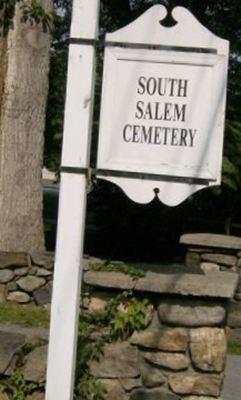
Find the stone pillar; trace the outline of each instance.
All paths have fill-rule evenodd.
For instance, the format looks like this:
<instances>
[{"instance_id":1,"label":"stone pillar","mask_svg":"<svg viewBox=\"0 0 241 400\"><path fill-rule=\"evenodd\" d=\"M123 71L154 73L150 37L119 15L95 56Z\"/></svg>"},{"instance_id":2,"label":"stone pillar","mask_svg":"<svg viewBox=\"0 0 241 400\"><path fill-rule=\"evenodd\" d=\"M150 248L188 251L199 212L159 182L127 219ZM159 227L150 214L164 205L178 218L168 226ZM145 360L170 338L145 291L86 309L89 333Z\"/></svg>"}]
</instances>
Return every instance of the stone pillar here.
<instances>
[{"instance_id":1,"label":"stone pillar","mask_svg":"<svg viewBox=\"0 0 241 400\"><path fill-rule=\"evenodd\" d=\"M88 271L84 276L84 282L93 287L98 287L98 299L90 300L91 307L103 307L103 294L107 288L119 291L129 289L133 290L134 295L148 298L152 305L152 315L150 325L144 330L133 333L131 337L123 342L119 341L105 345L103 356L99 361L92 362L91 367L92 374L106 385L108 391L107 400L208 400L219 399L223 383L227 349L226 336L227 307L229 299L233 297L238 279L237 275L224 272L215 272L210 275L200 274L183 273L180 266L180 273L171 270L167 273L161 273L161 266L160 273L147 272L145 277L134 280L129 276L121 273Z\"/></svg>"}]
</instances>

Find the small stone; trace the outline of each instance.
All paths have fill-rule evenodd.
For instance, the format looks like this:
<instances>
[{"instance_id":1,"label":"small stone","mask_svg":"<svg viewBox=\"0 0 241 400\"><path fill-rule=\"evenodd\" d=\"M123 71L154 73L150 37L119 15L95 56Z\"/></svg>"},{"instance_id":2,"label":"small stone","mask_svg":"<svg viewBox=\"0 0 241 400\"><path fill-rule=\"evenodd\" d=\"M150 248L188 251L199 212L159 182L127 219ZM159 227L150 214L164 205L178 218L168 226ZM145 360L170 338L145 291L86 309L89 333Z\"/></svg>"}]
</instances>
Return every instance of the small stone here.
<instances>
[{"instance_id":1,"label":"small stone","mask_svg":"<svg viewBox=\"0 0 241 400\"><path fill-rule=\"evenodd\" d=\"M231 302L230 307L230 309L228 315L228 326L234 328L241 328L241 303L239 302Z\"/></svg>"},{"instance_id":2,"label":"small stone","mask_svg":"<svg viewBox=\"0 0 241 400\"><path fill-rule=\"evenodd\" d=\"M52 303L51 302L52 292L52 285L53 284L49 283L48 284L38 289L33 292L33 296L37 305L41 306Z\"/></svg>"},{"instance_id":3,"label":"small stone","mask_svg":"<svg viewBox=\"0 0 241 400\"><path fill-rule=\"evenodd\" d=\"M0 303L4 303L6 300L5 291L6 293L5 285L0 284Z\"/></svg>"},{"instance_id":4,"label":"small stone","mask_svg":"<svg viewBox=\"0 0 241 400\"><path fill-rule=\"evenodd\" d=\"M46 282L44 278L37 277L33 276L28 276L21 278L18 280L17 281L17 285L22 289L28 292L32 292L37 289L44 285Z\"/></svg>"},{"instance_id":5,"label":"small stone","mask_svg":"<svg viewBox=\"0 0 241 400\"><path fill-rule=\"evenodd\" d=\"M130 276L126 274L118 272L93 271L92 272L91 270L84 273L84 282L89 285L100 287L109 288L123 289L125 290L134 289L135 284L135 280Z\"/></svg>"},{"instance_id":6,"label":"small stone","mask_svg":"<svg viewBox=\"0 0 241 400\"><path fill-rule=\"evenodd\" d=\"M7 394L3 392L0 391L0 400L10 400Z\"/></svg>"},{"instance_id":7,"label":"small stone","mask_svg":"<svg viewBox=\"0 0 241 400\"><path fill-rule=\"evenodd\" d=\"M239 237L232 236L226 235L210 234L202 233L194 233L190 234L186 234L182 235L180 239L180 243L195 246L209 247L236 250L240 250L241 248L241 238Z\"/></svg>"},{"instance_id":8,"label":"small stone","mask_svg":"<svg viewBox=\"0 0 241 400\"><path fill-rule=\"evenodd\" d=\"M19 291L13 291L8 294L7 299L9 301L18 303L23 304L28 303L30 301L30 297L27 293Z\"/></svg>"},{"instance_id":9,"label":"small stone","mask_svg":"<svg viewBox=\"0 0 241 400\"><path fill-rule=\"evenodd\" d=\"M216 272L220 271L220 269L219 265L214 263L208 262L202 262L200 266L200 267L204 272L205 273L209 273Z\"/></svg>"},{"instance_id":10,"label":"small stone","mask_svg":"<svg viewBox=\"0 0 241 400\"><path fill-rule=\"evenodd\" d=\"M212 372L220 372L224 370L225 366L226 354L227 350L226 337L224 329L212 328L200 328L191 330L190 339L190 346L191 356L193 363L195 367L203 371Z\"/></svg>"},{"instance_id":11,"label":"small stone","mask_svg":"<svg viewBox=\"0 0 241 400\"><path fill-rule=\"evenodd\" d=\"M44 381L46 373L47 355L48 345L43 345L45 346L36 347L33 351L28 354L26 362L22 370L24 377L27 380L35 382L40 382Z\"/></svg>"},{"instance_id":12,"label":"small stone","mask_svg":"<svg viewBox=\"0 0 241 400\"><path fill-rule=\"evenodd\" d=\"M90 298L89 302L88 309L91 314L97 314L104 311L105 307L106 306L109 299L108 297L103 294L98 294L96 297L96 295Z\"/></svg>"},{"instance_id":13,"label":"small stone","mask_svg":"<svg viewBox=\"0 0 241 400\"><path fill-rule=\"evenodd\" d=\"M29 270L29 275L36 275L38 270L38 267L36 266L32 266Z\"/></svg>"},{"instance_id":14,"label":"small stone","mask_svg":"<svg viewBox=\"0 0 241 400\"><path fill-rule=\"evenodd\" d=\"M27 268L29 267L21 267L23 268L18 268L14 270L14 272L15 276L23 276L27 275L29 269Z\"/></svg>"},{"instance_id":15,"label":"small stone","mask_svg":"<svg viewBox=\"0 0 241 400\"><path fill-rule=\"evenodd\" d=\"M241 268L241 258L239 258L237 262L237 267L240 268ZM239 252L238 255L238 257L241 257L241 252Z\"/></svg>"},{"instance_id":16,"label":"small stone","mask_svg":"<svg viewBox=\"0 0 241 400\"><path fill-rule=\"evenodd\" d=\"M0 373L2 374L5 372L9 365L14 355L14 354L19 353L20 350L25 343L25 339L26 340L24 335L10 332L6 332L0 331Z\"/></svg>"},{"instance_id":17,"label":"small stone","mask_svg":"<svg viewBox=\"0 0 241 400\"><path fill-rule=\"evenodd\" d=\"M194 267L198 267L200 264L200 255L197 253L192 252L188 252L186 255L185 260L185 265L190 268Z\"/></svg>"},{"instance_id":18,"label":"small stone","mask_svg":"<svg viewBox=\"0 0 241 400\"><path fill-rule=\"evenodd\" d=\"M7 284L7 292L16 291L17 291L18 288L16 282L14 281L10 282Z\"/></svg>"},{"instance_id":19,"label":"small stone","mask_svg":"<svg viewBox=\"0 0 241 400\"><path fill-rule=\"evenodd\" d=\"M156 387L161 385L165 383L166 379L161 370L152 366L143 360L141 361L140 367L142 382L145 387L150 388Z\"/></svg>"},{"instance_id":20,"label":"small stone","mask_svg":"<svg viewBox=\"0 0 241 400\"><path fill-rule=\"evenodd\" d=\"M53 276L53 272L49 270L42 268L37 268L36 275L40 277L46 277Z\"/></svg>"},{"instance_id":21,"label":"small stone","mask_svg":"<svg viewBox=\"0 0 241 400\"><path fill-rule=\"evenodd\" d=\"M3 269L1 270L0 271L0 283L6 283L12 280L14 276L14 275L13 271L7 269Z\"/></svg>"},{"instance_id":22,"label":"small stone","mask_svg":"<svg viewBox=\"0 0 241 400\"><path fill-rule=\"evenodd\" d=\"M164 304L160 304L158 308L158 314L161 322L177 326L213 326L222 324L226 316L226 310L221 306L214 304L207 305L207 303L194 301L192 302L180 302L177 304L171 301Z\"/></svg>"},{"instance_id":23,"label":"small stone","mask_svg":"<svg viewBox=\"0 0 241 400\"><path fill-rule=\"evenodd\" d=\"M175 394L171 392L164 388L159 388L151 389L142 388L134 390L131 394L130 399L131 400L180 400L180 398Z\"/></svg>"},{"instance_id":24,"label":"small stone","mask_svg":"<svg viewBox=\"0 0 241 400\"><path fill-rule=\"evenodd\" d=\"M169 383L172 390L176 393L182 395L202 395L218 397L220 394L221 389L223 380L222 376L218 375L210 374L199 374L195 372L186 372L184 373L179 373L169 375Z\"/></svg>"},{"instance_id":25,"label":"small stone","mask_svg":"<svg viewBox=\"0 0 241 400\"><path fill-rule=\"evenodd\" d=\"M220 398L216 398L214 399L213 397L201 396L188 396L186 397L187 396L183 397L183 400L223 400L219 397Z\"/></svg>"},{"instance_id":26,"label":"small stone","mask_svg":"<svg viewBox=\"0 0 241 400\"><path fill-rule=\"evenodd\" d=\"M134 332L130 339L131 343L147 348L159 349L160 350L174 352L185 352L187 348L189 337L187 330L180 328L175 328L171 329L165 328L161 328L161 330L157 330L147 329L143 331L139 332Z\"/></svg>"},{"instance_id":27,"label":"small stone","mask_svg":"<svg viewBox=\"0 0 241 400\"><path fill-rule=\"evenodd\" d=\"M31 253L31 257L34 265L40 266L50 270L53 270L54 266L54 253L50 252L42 252L44 253L38 252L33 252L35 253Z\"/></svg>"},{"instance_id":28,"label":"small stone","mask_svg":"<svg viewBox=\"0 0 241 400\"><path fill-rule=\"evenodd\" d=\"M125 392L121 384L118 380L114 379L101 379L100 381L103 385L105 388L107 392L105 396L105 400L128 400L128 397Z\"/></svg>"},{"instance_id":29,"label":"small stone","mask_svg":"<svg viewBox=\"0 0 241 400\"><path fill-rule=\"evenodd\" d=\"M122 386L125 391L130 392L132 390L142 386L141 379L139 378L131 379L133 378L120 378L119 380Z\"/></svg>"},{"instance_id":30,"label":"small stone","mask_svg":"<svg viewBox=\"0 0 241 400\"><path fill-rule=\"evenodd\" d=\"M45 398L45 394L42 392L36 392L32 393L33 394L27 396L26 399L27 400L44 400Z\"/></svg>"},{"instance_id":31,"label":"small stone","mask_svg":"<svg viewBox=\"0 0 241 400\"><path fill-rule=\"evenodd\" d=\"M175 371L187 369L189 365L189 361L186 355L182 354L175 353L153 352L143 352L142 354L147 361L160 367L162 367L170 369Z\"/></svg>"},{"instance_id":32,"label":"small stone","mask_svg":"<svg viewBox=\"0 0 241 400\"><path fill-rule=\"evenodd\" d=\"M19 252L20 253L10 252L2 252L1 250L0 255L0 269L3 269L7 267L26 266L28 266L28 257L27 253L23 253Z\"/></svg>"},{"instance_id":33,"label":"small stone","mask_svg":"<svg viewBox=\"0 0 241 400\"><path fill-rule=\"evenodd\" d=\"M138 356L137 349L126 342L106 344L104 348L103 355L99 361L93 360L90 364L90 370L92 375L96 377L103 378L134 378L140 376L138 361Z\"/></svg>"},{"instance_id":34,"label":"small stone","mask_svg":"<svg viewBox=\"0 0 241 400\"><path fill-rule=\"evenodd\" d=\"M237 257L223 254L204 253L201 255L201 259L207 261L227 266L235 266L235 265L237 261Z\"/></svg>"},{"instance_id":35,"label":"small stone","mask_svg":"<svg viewBox=\"0 0 241 400\"><path fill-rule=\"evenodd\" d=\"M234 298L236 299L234 300L241 301L241 293L236 293Z\"/></svg>"}]
</instances>

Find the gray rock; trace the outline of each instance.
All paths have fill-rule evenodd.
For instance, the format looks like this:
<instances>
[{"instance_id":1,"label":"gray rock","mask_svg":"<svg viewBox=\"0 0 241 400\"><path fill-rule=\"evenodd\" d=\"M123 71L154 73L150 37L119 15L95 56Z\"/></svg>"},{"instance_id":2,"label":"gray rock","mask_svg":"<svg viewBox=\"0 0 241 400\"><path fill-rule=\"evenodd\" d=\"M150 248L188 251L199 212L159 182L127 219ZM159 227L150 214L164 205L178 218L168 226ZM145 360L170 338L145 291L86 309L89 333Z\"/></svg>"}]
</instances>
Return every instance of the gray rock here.
<instances>
[{"instance_id":1,"label":"gray rock","mask_svg":"<svg viewBox=\"0 0 241 400\"><path fill-rule=\"evenodd\" d=\"M6 269L1 269L0 272L0 283L6 283L10 281L14 278L14 274L13 271Z\"/></svg>"},{"instance_id":2,"label":"gray rock","mask_svg":"<svg viewBox=\"0 0 241 400\"><path fill-rule=\"evenodd\" d=\"M48 345L43 345L45 346L36 347L32 352L28 354L27 359L23 368L22 367L22 372L25 379L28 380L35 382L40 382L44 381L46 373L47 355Z\"/></svg>"},{"instance_id":3,"label":"gray rock","mask_svg":"<svg viewBox=\"0 0 241 400\"><path fill-rule=\"evenodd\" d=\"M15 276L23 276L27 275L27 274L29 270L29 268L27 267L24 267L20 268L16 268L14 271Z\"/></svg>"},{"instance_id":4,"label":"gray rock","mask_svg":"<svg viewBox=\"0 0 241 400\"><path fill-rule=\"evenodd\" d=\"M200 267L204 272L205 273L209 273L216 272L220 271L220 269L219 265L214 263L208 262L202 262L200 266Z\"/></svg>"},{"instance_id":5,"label":"gray rock","mask_svg":"<svg viewBox=\"0 0 241 400\"><path fill-rule=\"evenodd\" d=\"M10 400L10 399L6 393L2 392L0 392L0 400Z\"/></svg>"},{"instance_id":6,"label":"gray rock","mask_svg":"<svg viewBox=\"0 0 241 400\"><path fill-rule=\"evenodd\" d=\"M119 380L122 386L125 391L129 392L134 389L138 388L142 386L141 379L139 378L131 379L133 378L120 378Z\"/></svg>"},{"instance_id":7,"label":"gray rock","mask_svg":"<svg viewBox=\"0 0 241 400\"><path fill-rule=\"evenodd\" d=\"M178 371L187 369L190 363L188 358L186 355L177 353L154 352L153 352L143 352L142 355L147 361L155 365L173 370L174 371Z\"/></svg>"},{"instance_id":8,"label":"gray rock","mask_svg":"<svg viewBox=\"0 0 241 400\"><path fill-rule=\"evenodd\" d=\"M100 381L104 386L106 390L105 400L128 400L128 397L120 382L118 380L114 379L101 379Z\"/></svg>"},{"instance_id":9,"label":"gray rock","mask_svg":"<svg viewBox=\"0 0 241 400\"><path fill-rule=\"evenodd\" d=\"M4 252L0 251L0 269L4 269L9 267L24 266L28 266L29 264L28 256L27 253L15 252L17 253L11 252Z\"/></svg>"},{"instance_id":10,"label":"gray rock","mask_svg":"<svg viewBox=\"0 0 241 400\"><path fill-rule=\"evenodd\" d=\"M182 395L202 395L218 397L220 395L223 379L222 375L206 374L199 374L195 372L186 372L182 373L170 374L168 378L169 380L169 384L172 390L176 393Z\"/></svg>"},{"instance_id":11,"label":"gray rock","mask_svg":"<svg viewBox=\"0 0 241 400\"><path fill-rule=\"evenodd\" d=\"M52 285L53 284L49 283L48 284L38 289L33 292L33 296L35 300L36 304L41 306L44 305L49 304L51 303L52 291Z\"/></svg>"},{"instance_id":12,"label":"gray rock","mask_svg":"<svg viewBox=\"0 0 241 400\"><path fill-rule=\"evenodd\" d=\"M220 398L216 398L214 399L213 397L205 396L187 396L186 398L186 396L182 399L185 400L223 400L219 397Z\"/></svg>"},{"instance_id":13,"label":"gray rock","mask_svg":"<svg viewBox=\"0 0 241 400\"><path fill-rule=\"evenodd\" d=\"M232 302L230 305L230 309L228 315L228 326L235 328L241 328L241 303L239 302Z\"/></svg>"},{"instance_id":14,"label":"gray rock","mask_svg":"<svg viewBox=\"0 0 241 400\"><path fill-rule=\"evenodd\" d=\"M138 279L135 286L135 290L147 292L169 294L179 294L185 296L191 295L201 297L231 298L233 298L238 282L238 275L234 273L222 272L213 273L209 275L201 274L161 274L148 272L145 278Z\"/></svg>"},{"instance_id":15,"label":"gray rock","mask_svg":"<svg viewBox=\"0 0 241 400\"><path fill-rule=\"evenodd\" d=\"M6 300L6 292L5 285L0 284L0 303L4 303Z\"/></svg>"},{"instance_id":16,"label":"gray rock","mask_svg":"<svg viewBox=\"0 0 241 400\"><path fill-rule=\"evenodd\" d=\"M6 286L7 290L7 292L16 291L17 291L18 288L16 283L15 281L11 281L13 282L9 282Z\"/></svg>"},{"instance_id":17,"label":"gray rock","mask_svg":"<svg viewBox=\"0 0 241 400\"><path fill-rule=\"evenodd\" d=\"M21 334L0 331L0 373L3 374L7 369L14 355L17 354L25 343L25 336Z\"/></svg>"},{"instance_id":18,"label":"gray rock","mask_svg":"<svg viewBox=\"0 0 241 400\"><path fill-rule=\"evenodd\" d=\"M36 275L38 270L38 267L36 266L32 266L29 270L29 275Z\"/></svg>"},{"instance_id":19,"label":"gray rock","mask_svg":"<svg viewBox=\"0 0 241 400\"><path fill-rule=\"evenodd\" d=\"M37 277L33 276L27 276L22 278L21 278L16 281L17 285L22 289L28 292L32 292L37 289L44 285L46 282L44 278Z\"/></svg>"},{"instance_id":20,"label":"gray rock","mask_svg":"<svg viewBox=\"0 0 241 400\"><path fill-rule=\"evenodd\" d=\"M45 394L40 392L36 392L32 393L33 394L27 396L26 399L27 400L44 400L45 398Z\"/></svg>"},{"instance_id":21,"label":"gray rock","mask_svg":"<svg viewBox=\"0 0 241 400\"><path fill-rule=\"evenodd\" d=\"M221 254L209 253L204 253L201 255L201 259L206 261L215 263L227 266L235 266L237 262L237 257L230 255Z\"/></svg>"},{"instance_id":22,"label":"gray rock","mask_svg":"<svg viewBox=\"0 0 241 400\"><path fill-rule=\"evenodd\" d=\"M200 266L200 255L197 253L192 252L188 252L186 255L185 260L185 265L190 268L196 267Z\"/></svg>"},{"instance_id":23,"label":"gray rock","mask_svg":"<svg viewBox=\"0 0 241 400\"><path fill-rule=\"evenodd\" d=\"M180 243L190 245L208 247L221 248L226 249L241 250L241 238L239 237L230 236L226 235L208 234L197 233L195 234L186 234L182 235L180 239Z\"/></svg>"},{"instance_id":24,"label":"gray rock","mask_svg":"<svg viewBox=\"0 0 241 400\"><path fill-rule=\"evenodd\" d=\"M148 363L143 360L142 360L140 364L141 377L143 385L148 388L158 387L166 382L166 379L161 370L152 366Z\"/></svg>"},{"instance_id":25,"label":"gray rock","mask_svg":"<svg viewBox=\"0 0 241 400\"><path fill-rule=\"evenodd\" d=\"M130 342L145 348L149 348L172 352L185 352L187 348L189 337L188 331L184 329L180 328L173 329L163 328L159 330L148 329L138 332L134 332L130 339Z\"/></svg>"},{"instance_id":26,"label":"gray rock","mask_svg":"<svg viewBox=\"0 0 241 400\"><path fill-rule=\"evenodd\" d=\"M40 277L46 277L53 276L53 272L44 268L37 268L36 275Z\"/></svg>"},{"instance_id":27,"label":"gray rock","mask_svg":"<svg viewBox=\"0 0 241 400\"><path fill-rule=\"evenodd\" d=\"M188 302L180 302L176 304L170 301L170 302L164 304L160 304L158 308L158 314L161 322L177 326L191 326L195 327L200 326L214 326L222 324L226 316L226 310L221 306L211 303L210 305L206 303L202 302L194 302L196 301Z\"/></svg>"},{"instance_id":28,"label":"gray rock","mask_svg":"<svg viewBox=\"0 0 241 400\"><path fill-rule=\"evenodd\" d=\"M19 291L13 291L8 294L7 299L8 301L15 302L22 304L29 303L29 302L31 299L29 295L27 293Z\"/></svg>"},{"instance_id":29,"label":"gray rock","mask_svg":"<svg viewBox=\"0 0 241 400\"><path fill-rule=\"evenodd\" d=\"M84 273L84 281L85 283L90 285L108 288L117 288L126 290L131 289L133 289L135 284L135 280L133 278L126 274L117 272L109 272L91 271L91 270Z\"/></svg>"},{"instance_id":30,"label":"gray rock","mask_svg":"<svg viewBox=\"0 0 241 400\"><path fill-rule=\"evenodd\" d=\"M135 390L131 393L130 400L180 400L180 397L164 388L160 388L150 389L141 388Z\"/></svg>"},{"instance_id":31,"label":"gray rock","mask_svg":"<svg viewBox=\"0 0 241 400\"><path fill-rule=\"evenodd\" d=\"M33 252L35 253L31 253L31 256L33 263L34 264L45 268L51 270L54 268L54 253L48 252Z\"/></svg>"},{"instance_id":32,"label":"gray rock","mask_svg":"<svg viewBox=\"0 0 241 400\"><path fill-rule=\"evenodd\" d=\"M95 360L90 363L90 370L92 375L99 378L137 378L140 374L138 362L138 356L137 349L126 342L115 342L117 343L105 344L103 355L98 362Z\"/></svg>"},{"instance_id":33,"label":"gray rock","mask_svg":"<svg viewBox=\"0 0 241 400\"><path fill-rule=\"evenodd\" d=\"M202 371L209 372L223 372L225 365L227 348L226 339L226 335L224 329L214 328L200 328L191 330L190 337L190 349L192 361L195 367Z\"/></svg>"},{"instance_id":34,"label":"gray rock","mask_svg":"<svg viewBox=\"0 0 241 400\"><path fill-rule=\"evenodd\" d=\"M236 299L234 300L241 301L241 293L236 293L234 298Z\"/></svg>"}]
</instances>

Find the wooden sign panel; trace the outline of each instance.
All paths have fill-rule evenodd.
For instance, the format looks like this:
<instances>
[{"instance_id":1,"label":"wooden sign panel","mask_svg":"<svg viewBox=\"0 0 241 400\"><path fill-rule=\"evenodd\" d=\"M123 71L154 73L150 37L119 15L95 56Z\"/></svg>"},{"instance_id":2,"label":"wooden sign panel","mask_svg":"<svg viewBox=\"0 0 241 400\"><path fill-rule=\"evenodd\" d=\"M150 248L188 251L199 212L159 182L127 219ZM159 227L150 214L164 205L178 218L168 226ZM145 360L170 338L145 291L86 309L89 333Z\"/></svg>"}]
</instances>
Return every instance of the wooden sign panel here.
<instances>
[{"instance_id":1,"label":"wooden sign panel","mask_svg":"<svg viewBox=\"0 0 241 400\"><path fill-rule=\"evenodd\" d=\"M227 76L228 42L215 36L200 24L190 12L180 7L174 9L173 15L177 23L173 28L166 28L160 24L166 13L165 7L157 5L150 9L132 24L114 33L106 35L107 44L105 55L97 169L110 172L105 178L121 186L128 196L138 202L148 202L154 197L153 189L159 192L159 198L168 205L177 205L192 193L207 186L219 184L221 179L222 148ZM145 180L137 180L139 173ZM126 48L121 47L121 43L126 43Z\"/></svg>"}]
</instances>

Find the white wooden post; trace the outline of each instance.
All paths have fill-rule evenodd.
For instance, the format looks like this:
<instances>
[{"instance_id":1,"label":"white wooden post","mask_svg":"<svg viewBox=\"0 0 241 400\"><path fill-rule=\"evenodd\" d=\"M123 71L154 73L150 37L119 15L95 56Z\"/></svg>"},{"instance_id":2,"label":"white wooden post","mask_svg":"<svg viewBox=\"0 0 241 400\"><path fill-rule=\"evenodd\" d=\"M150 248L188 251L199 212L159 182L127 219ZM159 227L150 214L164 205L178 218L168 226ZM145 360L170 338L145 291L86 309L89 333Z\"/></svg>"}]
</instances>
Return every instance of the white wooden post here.
<instances>
[{"instance_id":1,"label":"white wooden post","mask_svg":"<svg viewBox=\"0 0 241 400\"><path fill-rule=\"evenodd\" d=\"M86 178L84 174L62 172L61 177L58 224L52 304L47 375L46 400L71 400L73 396L78 321L79 311L80 289L82 272L83 243L85 223L86 199ZM83 44L71 44L69 51L69 60L64 133L62 160L62 166L67 167L80 168L88 167L94 92L95 54L94 46ZM73 12L71 28L71 38L96 39L98 32L99 0L73 0Z\"/></svg>"}]
</instances>

